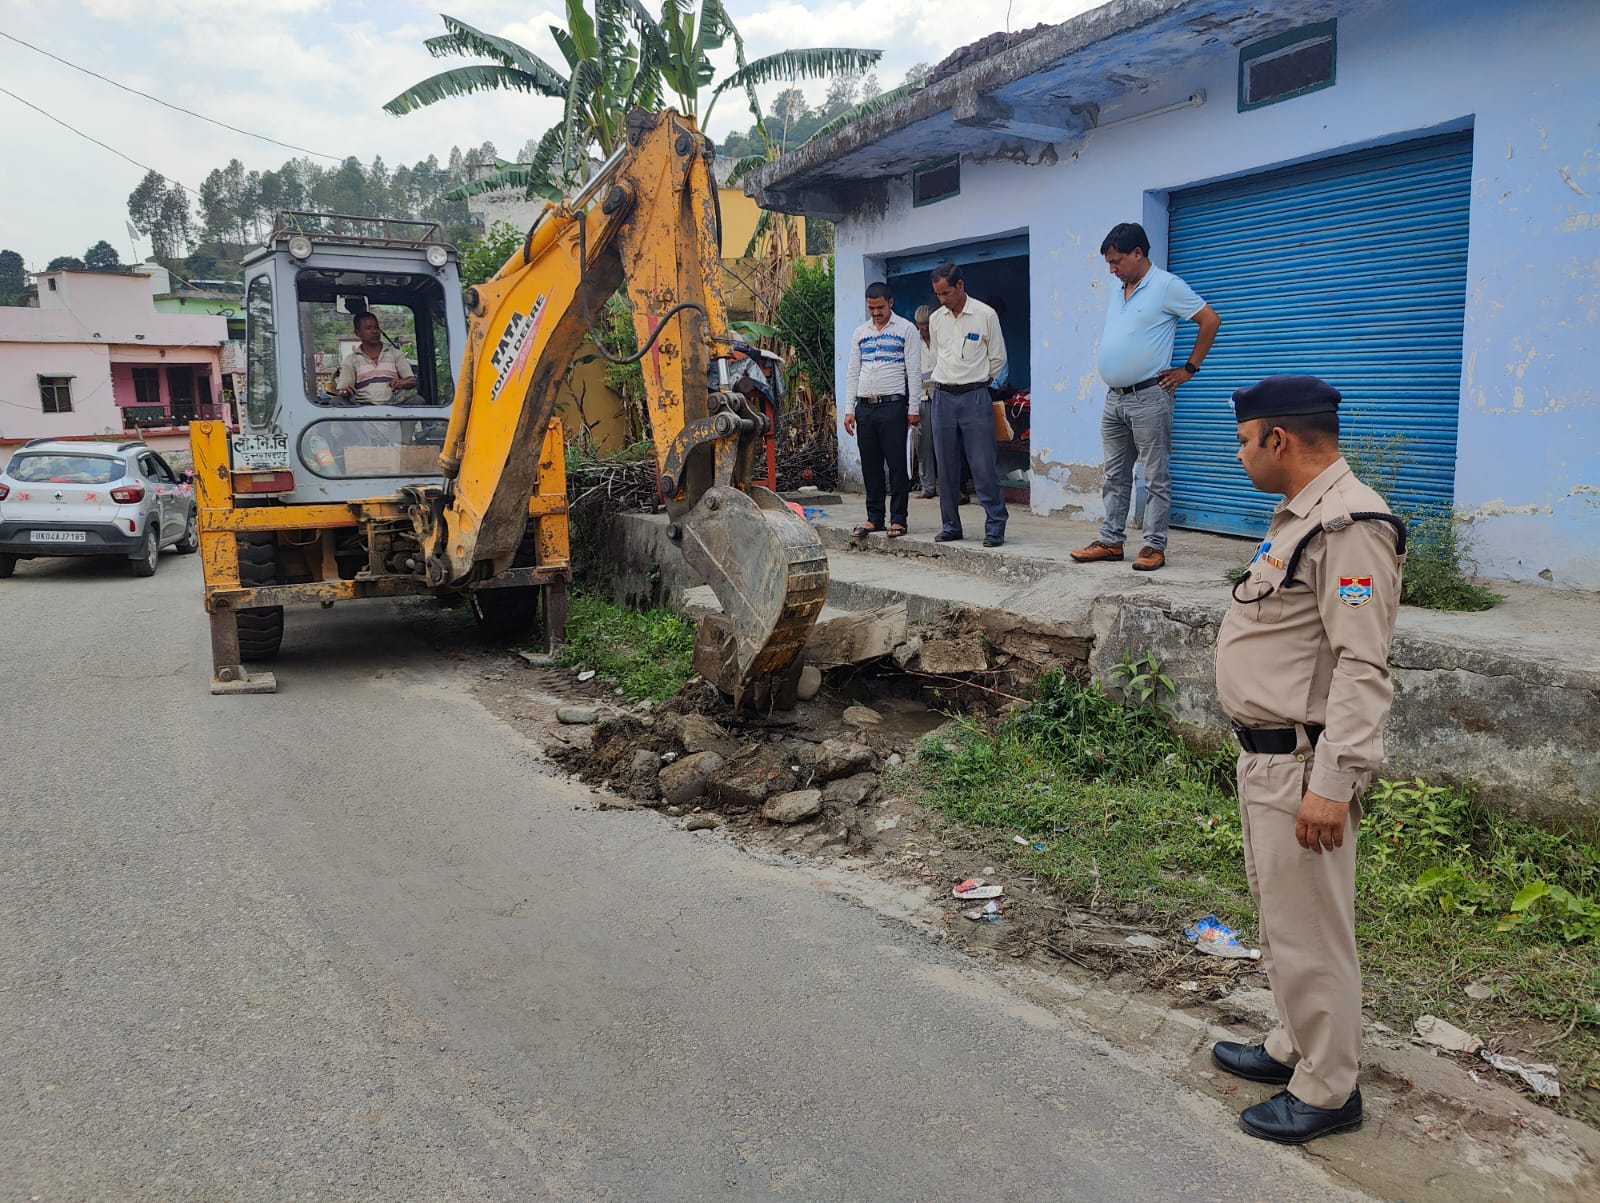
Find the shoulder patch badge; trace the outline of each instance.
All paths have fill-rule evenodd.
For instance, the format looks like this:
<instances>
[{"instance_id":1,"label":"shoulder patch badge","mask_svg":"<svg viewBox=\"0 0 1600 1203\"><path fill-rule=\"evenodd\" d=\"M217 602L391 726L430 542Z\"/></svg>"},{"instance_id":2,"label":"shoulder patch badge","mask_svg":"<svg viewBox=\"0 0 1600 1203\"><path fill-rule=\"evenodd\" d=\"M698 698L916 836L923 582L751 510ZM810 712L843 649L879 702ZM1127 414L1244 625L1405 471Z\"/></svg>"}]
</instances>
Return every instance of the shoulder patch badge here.
<instances>
[{"instance_id":1,"label":"shoulder patch badge","mask_svg":"<svg viewBox=\"0 0 1600 1203\"><path fill-rule=\"evenodd\" d=\"M1342 603L1353 608L1358 608L1370 602L1372 595L1372 576L1348 577L1340 576L1339 581L1339 598Z\"/></svg>"}]
</instances>

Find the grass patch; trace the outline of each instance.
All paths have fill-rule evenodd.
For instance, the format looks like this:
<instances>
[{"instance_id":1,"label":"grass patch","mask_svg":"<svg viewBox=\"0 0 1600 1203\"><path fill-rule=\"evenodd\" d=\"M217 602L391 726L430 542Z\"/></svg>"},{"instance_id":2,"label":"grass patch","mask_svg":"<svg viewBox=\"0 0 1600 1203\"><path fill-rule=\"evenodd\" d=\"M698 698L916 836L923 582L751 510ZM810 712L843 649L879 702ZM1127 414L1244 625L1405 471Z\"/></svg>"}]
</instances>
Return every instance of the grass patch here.
<instances>
[{"instance_id":1,"label":"grass patch","mask_svg":"<svg viewBox=\"0 0 1600 1203\"><path fill-rule=\"evenodd\" d=\"M692 675L693 629L681 619L666 610L636 611L619 606L592 592L576 592L571 596L565 643L555 659L563 666L594 669L601 678L617 685L627 699L664 701L676 694Z\"/></svg>"},{"instance_id":2,"label":"grass patch","mask_svg":"<svg viewBox=\"0 0 1600 1203\"><path fill-rule=\"evenodd\" d=\"M1387 1024L1407 1032L1418 1015L1433 1012L1490 1040L1505 1035L1508 1051L1560 1064L1564 1110L1593 1122L1600 1117L1600 843L1594 831L1560 834L1482 807L1463 791L1416 782L1380 782L1367 798L1358 862L1357 925L1368 1005ZM1232 752L1198 753L1172 734L1158 705L1125 706L1099 686L1052 672L1038 681L1031 704L991 728L969 719L925 739L915 765L924 798L952 820L1002 832L1024 834L1045 848L1025 854L1028 869L1076 902L1178 927L1210 912L1249 933L1257 921L1243 870L1241 829L1232 789Z\"/></svg>"}]
</instances>

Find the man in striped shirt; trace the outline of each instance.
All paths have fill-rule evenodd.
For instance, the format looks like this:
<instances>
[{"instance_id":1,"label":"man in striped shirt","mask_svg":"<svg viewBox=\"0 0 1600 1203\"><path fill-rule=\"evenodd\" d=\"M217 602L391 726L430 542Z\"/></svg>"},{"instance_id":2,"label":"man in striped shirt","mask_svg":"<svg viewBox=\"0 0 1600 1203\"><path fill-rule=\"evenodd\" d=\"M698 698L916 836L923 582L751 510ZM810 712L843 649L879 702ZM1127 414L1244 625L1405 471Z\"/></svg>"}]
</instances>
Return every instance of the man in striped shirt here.
<instances>
[{"instance_id":1,"label":"man in striped shirt","mask_svg":"<svg viewBox=\"0 0 1600 1203\"><path fill-rule=\"evenodd\" d=\"M886 530L890 538L907 533L909 486L907 467L907 431L919 423L922 397L920 357L922 342L915 325L893 312L893 296L887 284L873 283L865 290L869 318L854 330L851 341L844 399L846 432L858 438L866 496L867 520L854 531L857 537ZM885 525L885 474L887 469L888 521Z\"/></svg>"}]
</instances>

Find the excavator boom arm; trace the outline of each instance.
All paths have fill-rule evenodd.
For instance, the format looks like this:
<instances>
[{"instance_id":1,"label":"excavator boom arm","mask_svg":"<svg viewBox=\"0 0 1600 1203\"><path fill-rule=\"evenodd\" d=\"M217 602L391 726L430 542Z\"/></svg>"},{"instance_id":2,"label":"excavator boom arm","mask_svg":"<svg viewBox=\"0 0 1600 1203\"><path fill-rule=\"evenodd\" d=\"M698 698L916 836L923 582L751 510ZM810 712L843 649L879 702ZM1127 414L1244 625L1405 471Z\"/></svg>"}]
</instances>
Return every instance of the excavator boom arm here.
<instances>
[{"instance_id":1,"label":"excavator boom arm","mask_svg":"<svg viewBox=\"0 0 1600 1203\"><path fill-rule=\"evenodd\" d=\"M638 341L661 493L674 539L723 603L717 683L737 698L759 679L792 665L820 609L827 584L826 558L814 531L773 494L749 481L768 420L744 395L709 384L708 363L725 385L732 344L720 288L720 234L709 145L688 119L671 112L634 113L628 119L627 140L575 197L546 209L519 248L491 280L468 292L469 332L441 462L447 486L415 516L431 584L463 585L509 568L523 536L540 447L562 379L621 282L626 281Z\"/></svg>"}]
</instances>

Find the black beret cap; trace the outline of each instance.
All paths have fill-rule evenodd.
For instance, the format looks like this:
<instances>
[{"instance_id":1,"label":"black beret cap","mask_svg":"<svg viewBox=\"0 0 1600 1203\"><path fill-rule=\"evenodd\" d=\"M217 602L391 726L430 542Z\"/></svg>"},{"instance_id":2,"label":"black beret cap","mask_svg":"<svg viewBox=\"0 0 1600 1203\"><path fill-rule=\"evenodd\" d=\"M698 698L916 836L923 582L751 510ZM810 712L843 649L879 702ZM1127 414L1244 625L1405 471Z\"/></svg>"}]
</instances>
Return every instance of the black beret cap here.
<instances>
[{"instance_id":1,"label":"black beret cap","mask_svg":"<svg viewBox=\"0 0 1600 1203\"><path fill-rule=\"evenodd\" d=\"M1342 395L1325 381L1311 375L1275 375L1267 378L1254 385L1236 390L1231 396L1237 422L1265 418L1336 412Z\"/></svg>"}]
</instances>

